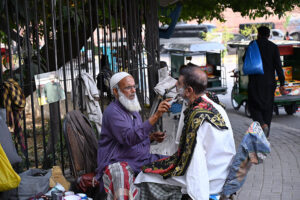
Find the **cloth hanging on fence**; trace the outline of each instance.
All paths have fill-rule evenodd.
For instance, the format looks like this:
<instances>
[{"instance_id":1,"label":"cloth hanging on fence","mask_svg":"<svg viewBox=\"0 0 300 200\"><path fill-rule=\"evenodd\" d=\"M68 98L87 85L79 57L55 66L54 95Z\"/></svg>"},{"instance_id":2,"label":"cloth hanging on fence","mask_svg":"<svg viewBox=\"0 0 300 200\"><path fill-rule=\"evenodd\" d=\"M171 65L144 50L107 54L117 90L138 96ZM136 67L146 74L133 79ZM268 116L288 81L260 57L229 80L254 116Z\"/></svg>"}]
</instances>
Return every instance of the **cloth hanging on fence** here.
<instances>
[{"instance_id":1,"label":"cloth hanging on fence","mask_svg":"<svg viewBox=\"0 0 300 200\"><path fill-rule=\"evenodd\" d=\"M6 82L5 80L3 86L4 84L3 100L4 108L6 108L6 113L7 115L6 120L9 127L13 127L14 129L14 135L21 147L22 152L26 155L26 150L25 141L21 125L21 113L24 109L26 104L26 100L22 90L18 83L14 80L10 78Z\"/></svg>"},{"instance_id":2,"label":"cloth hanging on fence","mask_svg":"<svg viewBox=\"0 0 300 200\"><path fill-rule=\"evenodd\" d=\"M99 92L96 84L92 76L86 72L82 72L80 78L78 75L75 82L76 86L76 90L75 94L78 95L82 95L82 99L83 101L81 106L79 102L78 101L80 98L76 98L77 102L79 106L79 107L83 106L83 109L87 111L88 116L89 120L95 123L97 130L99 136L101 132L102 120L102 113L99 102ZM79 94L80 80L81 82L82 90L82 94Z\"/></svg>"}]
</instances>

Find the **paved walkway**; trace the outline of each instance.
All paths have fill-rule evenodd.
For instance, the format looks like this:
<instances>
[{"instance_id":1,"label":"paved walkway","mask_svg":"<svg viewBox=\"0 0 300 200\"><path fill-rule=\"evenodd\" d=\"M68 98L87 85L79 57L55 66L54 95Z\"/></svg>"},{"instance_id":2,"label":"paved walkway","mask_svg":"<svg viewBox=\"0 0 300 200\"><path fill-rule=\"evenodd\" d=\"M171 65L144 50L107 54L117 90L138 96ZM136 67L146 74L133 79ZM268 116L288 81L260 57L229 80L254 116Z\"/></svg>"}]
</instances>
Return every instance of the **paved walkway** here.
<instances>
[{"instance_id":1,"label":"paved walkway","mask_svg":"<svg viewBox=\"0 0 300 200\"><path fill-rule=\"evenodd\" d=\"M238 192L237 199L242 200L299 200L300 198L300 131L289 127L281 125L278 123L272 123L269 140L271 144L271 154L266 159L262 165L252 166L245 183L240 192ZM244 133L251 122L251 120L232 110L228 110L228 114L232 124L236 144L239 144Z\"/></svg>"},{"instance_id":2,"label":"paved walkway","mask_svg":"<svg viewBox=\"0 0 300 200\"><path fill-rule=\"evenodd\" d=\"M270 136L269 140L271 144L271 153L262 164L252 166L248 175L245 183L241 190L237 193L236 200L300 200L300 130L294 129L287 126L283 126L278 123L272 123ZM245 132L248 128L252 121L241 113L234 111L231 107L227 111L233 128L236 146L238 146ZM164 130L167 130L167 133L172 133L176 128L176 120L167 120L164 116ZM157 153L165 153L165 149L156 149ZM167 140L173 140L174 136L168 136Z\"/></svg>"}]
</instances>

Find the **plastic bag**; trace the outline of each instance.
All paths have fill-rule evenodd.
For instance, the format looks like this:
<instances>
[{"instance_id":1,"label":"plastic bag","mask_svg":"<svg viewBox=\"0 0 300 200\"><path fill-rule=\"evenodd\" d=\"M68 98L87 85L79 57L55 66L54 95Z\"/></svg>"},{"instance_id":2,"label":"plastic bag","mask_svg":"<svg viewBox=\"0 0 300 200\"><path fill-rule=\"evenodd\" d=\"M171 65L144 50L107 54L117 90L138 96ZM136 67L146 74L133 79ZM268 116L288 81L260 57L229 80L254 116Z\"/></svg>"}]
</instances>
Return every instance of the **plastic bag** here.
<instances>
[{"instance_id":1,"label":"plastic bag","mask_svg":"<svg viewBox=\"0 0 300 200\"><path fill-rule=\"evenodd\" d=\"M20 174L20 176L22 180L18 188L18 199L21 200L26 200L37 195L38 193L45 194L49 189L49 180L52 174L51 170L45 170L36 168L32 168Z\"/></svg>"},{"instance_id":2,"label":"plastic bag","mask_svg":"<svg viewBox=\"0 0 300 200\"><path fill-rule=\"evenodd\" d=\"M261 56L258 45L257 45L256 41L253 41L248 47L245 58L243 67L243 71L244 75L265 74L264 73L263 66Z\"/></svg>"},{"instance_id":3,"label":"plastic bag","mask_svg":"<svg viewBox=\"0 0 300 200\"><path fill-rule=\"evenodd\" d=\"M20 176L15 172L10 163L3 149L1 143L0 146L0 192L10 190L18 187L19 184L21 180Z\"/></svg>"}]
</instances>

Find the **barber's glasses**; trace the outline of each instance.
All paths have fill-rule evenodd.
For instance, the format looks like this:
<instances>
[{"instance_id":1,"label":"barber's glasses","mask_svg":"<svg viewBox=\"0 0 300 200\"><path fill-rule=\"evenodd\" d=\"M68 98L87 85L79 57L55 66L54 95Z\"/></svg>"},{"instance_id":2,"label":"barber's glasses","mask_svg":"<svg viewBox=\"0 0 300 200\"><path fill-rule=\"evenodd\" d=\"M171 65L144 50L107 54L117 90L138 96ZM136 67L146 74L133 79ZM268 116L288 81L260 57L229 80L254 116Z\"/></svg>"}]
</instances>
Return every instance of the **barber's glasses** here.
<instances>
[{"instance_id":1,"label":"barber's glasses","mask_svg":"<svg viewBox=\"0 0 300 200\"><path fill-rule=\"evenodd\" d=\"M127 91L131 91L133 89L137 89L138 88L137 85L133 85L135 86L128 86L124 88L123 89Z\"/></svg>"}]
</instances>

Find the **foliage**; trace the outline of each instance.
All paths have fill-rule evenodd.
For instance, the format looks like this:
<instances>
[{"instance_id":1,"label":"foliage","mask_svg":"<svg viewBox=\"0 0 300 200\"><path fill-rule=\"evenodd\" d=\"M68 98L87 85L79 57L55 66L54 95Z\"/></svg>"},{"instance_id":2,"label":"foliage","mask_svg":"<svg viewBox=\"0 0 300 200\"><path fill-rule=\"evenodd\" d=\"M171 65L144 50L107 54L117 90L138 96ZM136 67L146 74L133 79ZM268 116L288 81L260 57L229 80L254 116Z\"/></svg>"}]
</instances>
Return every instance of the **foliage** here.
<instances>
[{"instance_id":1,"label":"foliage","mask_svg":"<svg viewBox=\"0 0 300 200\"><path fill-rule=\"evenodd\" d=\"M284 23L283 24L284 29L287 30L287 28L289 24L291 19L291 15L287 16Z\"/></svg>"},{"instance_id":2,"label":"foliage","mask_svg":"<svg viewBox=\"0 0 300 200\"><path fill-rule=\"evenodd\" d=\"M273 15L278 15L279 17L283 17L287 11L292 11L296 6L300 7L300 1L298 0L281 1L259 0L244 1L238 0L201 0L203 1L195 0L182 0L183 6L181 13L180 20L188 21L189 20L196 19L200 23L205 20L211 20L215 18L221 21L224 21L224 17L221 13L227 8L231 8L235 12L240 12L242 16L248 16L252 19L255 19L257 17L265 17ZM163 23L168 23L168 22L165 16L164 16L159 19Z\"/></svg>"},{"instance_id":3,"label":"foliage","mask_svg":"<svg viewBox=\"0 0 300 200\"><path fill-rule=\"evenodd\" d=\"M21 61L26 64L34 62L37 67L37 49L39 49L42 71L48 71L47 66L47 51L48 53L49 71L56 70L54 60L54 47L52 19L54 13L51 12L51 2L55 2L56 6L56 31L57 55L61 55L62 51L61 44L64 44L65 63L78 56L77 40L79 40L79 49L83 46L85 40L91 36L90 28L86 29L86 38L81 33L77 38L76 27L78 27L79 31L83 30L84 22L86 27L92 25L92 29L95 30L97 26L101 26L104 18L107 24L110 20L112 25L112 30L115 30L117 24L124 23L125 17L123 17L123 22L115 22L117 4L121 1L101 0L69 0L65 1L61 0L50 1L44 0L0 0L0 39L2 43L7 43L7 31L6 7L9 18L10 36L12 40L18 41L17 32L17 28L20 32ZM243 1L233 0L181 0L183 6L179 20L189 20L196 19L199 23L205 20L211 20L215 18L221 21L225 21L222 12L227 8L231 8L236 12L240 12L242 16L248 16L252 18L277 14L282 17L285 12L294 9L295 6L300 6L299 0L280 1L260 0ZM159 9L159 15L161 23L170 23L170 18L166 17L176 5L167 6L163 11ZM38 33L40 40L48 40L48 52L46 46L38 47L36 40L35 34ZM62 24L65 29L61 30L59 18L60 14L60 1L62 4ZM141 15L144 14L143 4L139 4L136 8L139 10ZM62 56L58 56L56 65L61 66L63 62ZM92 20L89 19L89 1L92 6ZM128 13L133 7L129 6L129 2L132 4L139 1L127 1L128 3ZM99 24L96 24L96 10L97 8L99 19ZM72 47L69 45L69 41L65 38L69 38L69 31L70 31ZM28 9L28 22L26 22L26 6ZM68 29L68 19L70 19L71 30ZM26 44L27 36L30 40L30 44ZM110 2L111 12L107 9ZM64 41L61 40L61 33L63 33ZM105 1L105 10L101 9ZM69 48L72 48L72 56L69 52ZM43 30L46 23L48 30ZM144 1L144 3L151 3L152 1ZM19 22L18 27L16 25L17 18ZM26 31L26 24L30 27ZM98 6L96 9L96 2L98 2ZM46 20L44 22L44 12ZM123 6L123 15L125 14ZM25 70L30 69L25 67Z\"/></svg>"},{"instance_id":4,"label":"foliage","mask_svg":"<svg viewBox=\"0 0 300 200\"><path fill-rule=\"evenodd\" d=\"M252 34L257 34L257 26L254 24L250 26L245 26L244 28L240 30L241 34L249 38L250 38Z\"/></svg>"},{"instance_id":5,"label":"foliage","mask_svg":"<svg viewBox=\"0 0 300 200\"><path fill-rule=\"evenodd\" d=\"M228 41L234 37L234 35L233 34L229 32L228 28L224 28L222 32L221 33L219 29L214 29L213 31L205 33L202 33L204 37L204 40L209 41L216 41L224 44L225 45L226 45Z\"/></svg>"},{"instance_id":6,"label":"foliage","mask_svg":"<svg viewBox=\"0 0 300 200\"><path fill-rule=\"evenodd\" d=\"M257 35L257 29L262 25L259 23L255 24L255 23L251 24L250 26L250 24L243 27L243 29L240 29L240 33L248 38L252 40L256 39ZM263 25L266 26L270 29L272 29L272 25L267 23Z\"/></svg>"}]
</instances>

